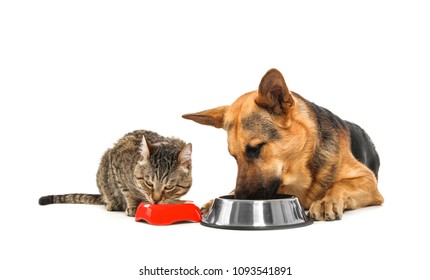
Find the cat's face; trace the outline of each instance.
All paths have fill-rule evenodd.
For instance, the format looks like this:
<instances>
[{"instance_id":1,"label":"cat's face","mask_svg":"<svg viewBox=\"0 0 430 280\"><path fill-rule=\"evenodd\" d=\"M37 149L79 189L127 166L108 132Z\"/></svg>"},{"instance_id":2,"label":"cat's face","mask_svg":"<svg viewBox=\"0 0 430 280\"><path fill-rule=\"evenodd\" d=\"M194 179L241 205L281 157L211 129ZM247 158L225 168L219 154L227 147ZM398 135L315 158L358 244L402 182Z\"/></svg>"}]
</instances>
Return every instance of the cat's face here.
<instances>
[{"instance_id":1,"label":"cat's face","mask_svg":"<svg viewBox=\"0 0 430 280\"><path fill-rule=\"evenodd\" d=\"M135 167L134 171L135 181L137 187L137 191L143 195L150 203L161 203L179 199L188 192L192 184L191 167L191 144L186 145L179 154L167 145L161 145L149 148L145 141L142 145L143 147L146 143L146 147L141 148L141 159Z\"/></svg>"}]
</instances>

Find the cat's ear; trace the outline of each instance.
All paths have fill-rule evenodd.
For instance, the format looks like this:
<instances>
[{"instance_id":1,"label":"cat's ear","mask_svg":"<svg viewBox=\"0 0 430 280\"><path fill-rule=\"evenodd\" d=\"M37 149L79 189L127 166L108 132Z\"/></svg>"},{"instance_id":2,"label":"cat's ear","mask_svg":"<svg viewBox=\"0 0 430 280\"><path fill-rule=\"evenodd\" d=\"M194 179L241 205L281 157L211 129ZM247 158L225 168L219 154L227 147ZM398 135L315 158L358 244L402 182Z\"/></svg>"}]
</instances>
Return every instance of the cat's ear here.
<instances>
[{"instance_id":1,"label":"cat's ear","mask_svg":"<svg viewBox=\"0 0 430 280\"><path fill-rule=\"evenodd\" d=\"M150 152L148 144L146 140L145 136L142 136L142 140L140 146L140 153L143 159L144 160L148 160L150 156Z\"/></svg>"},{"instance_id":2,"label":"cat's ear","mask_svg":"<svg viewBox=\"0 0 430 280\"><path fill-rule=\"evenodd\" d=\"M191 165L191 161L192 147L191 143L187 143L181 151L178 156L178 160L179 164L187 168L189 168Z\"/></svg>"}]
</instances>

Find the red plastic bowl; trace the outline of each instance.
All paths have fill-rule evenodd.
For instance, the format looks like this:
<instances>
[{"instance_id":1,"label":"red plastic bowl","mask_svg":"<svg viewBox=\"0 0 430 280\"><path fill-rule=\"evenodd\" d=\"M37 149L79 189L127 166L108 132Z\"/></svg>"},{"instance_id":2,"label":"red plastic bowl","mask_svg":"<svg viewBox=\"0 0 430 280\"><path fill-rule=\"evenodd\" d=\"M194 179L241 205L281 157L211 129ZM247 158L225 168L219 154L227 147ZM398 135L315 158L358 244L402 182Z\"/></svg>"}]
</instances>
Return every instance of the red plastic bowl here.
<instances>
[{"instance_id":1,"label":"red plastic bowl","mask_svg":"<svg viewBox=\"0 0 430 280\"><path fill-rule=\"evenodd\" d=\"M135 221L139 222L143 220L153 225L169 225L178 222L188 221L189 222L201 222L202 216L200 210L197 206L192 203L176 204L155 204L141 203L136 210Z\"/></svg>"}]
</instances>

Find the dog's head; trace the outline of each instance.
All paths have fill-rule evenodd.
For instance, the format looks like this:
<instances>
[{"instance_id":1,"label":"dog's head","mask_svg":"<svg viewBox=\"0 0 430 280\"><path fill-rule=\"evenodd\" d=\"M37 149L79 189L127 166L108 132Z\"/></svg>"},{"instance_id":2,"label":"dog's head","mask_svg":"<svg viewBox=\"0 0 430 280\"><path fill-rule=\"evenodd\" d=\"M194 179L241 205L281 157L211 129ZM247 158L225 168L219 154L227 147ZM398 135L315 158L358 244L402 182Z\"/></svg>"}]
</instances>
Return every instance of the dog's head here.
<instances>
[{"instance_id":1,"label":"dog's head","mask_svg":"<svg viewBox=\"0 0 430 280\"><path fill-rule=\"evenodd\" d=\"M258 91L247 93L241 96L232 104L228 106L223 106L196 113L183 115L184 118L192 120L198 123L225 129L228 134L228 148L231 155L236 159L238 166L238 172L235 193L235 198L250 199L264 199L273 197L282 183L282 176L284 168L288 168L286 163L293 157L304 141L301 137L300 127L291 116L295 108L295 100L288 88L281 73L275 69L271 69L265 74L260 83Z\"/></svg>"}]
</instances>

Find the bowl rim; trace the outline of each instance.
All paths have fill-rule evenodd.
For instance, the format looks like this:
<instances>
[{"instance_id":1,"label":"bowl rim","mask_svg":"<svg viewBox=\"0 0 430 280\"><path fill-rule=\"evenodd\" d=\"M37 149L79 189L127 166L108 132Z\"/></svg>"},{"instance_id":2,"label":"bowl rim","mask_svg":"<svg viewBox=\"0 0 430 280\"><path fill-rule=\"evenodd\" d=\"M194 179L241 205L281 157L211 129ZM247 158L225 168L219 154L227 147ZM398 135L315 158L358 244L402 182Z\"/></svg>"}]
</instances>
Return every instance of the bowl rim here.
<instances>
[{"instance_id":1,"label":"bowl rim","mask_svg":"<svg viewBox=\"0 0 430 280\"><path fill-rule=\"evenodd\" d=\"M234 195L224 195L217 198L215 199L223 200L232 201L255 202L266 202L284 200L293 200L297 199L297 197L293 195L285 194L275 194L277 195L273 198L265 199L242 199L234 198Z\"/></svg>"}]
</instances>

